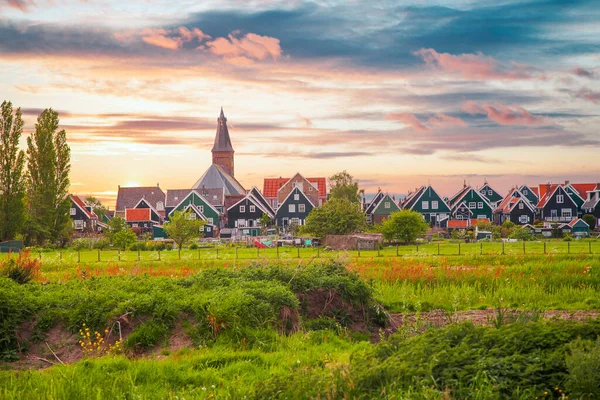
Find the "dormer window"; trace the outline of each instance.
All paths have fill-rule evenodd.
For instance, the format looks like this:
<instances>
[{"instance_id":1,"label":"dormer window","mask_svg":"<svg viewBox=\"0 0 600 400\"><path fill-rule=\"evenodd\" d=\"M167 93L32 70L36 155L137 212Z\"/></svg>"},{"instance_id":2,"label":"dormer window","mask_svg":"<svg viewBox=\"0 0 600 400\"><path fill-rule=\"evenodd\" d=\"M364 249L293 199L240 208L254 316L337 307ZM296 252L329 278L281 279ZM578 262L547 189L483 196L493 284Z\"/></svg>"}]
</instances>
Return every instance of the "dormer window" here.
<instances>
[{"instance_id":1,"label":"dormer window","mask_svg":"<svg viewBox=\"0 0 600 400\"><path fill-rule=\"evenodd\" d=\"M557 195L556 198L556 202L560 204L564 203L564 195Z\"/></svg>"},{"instance_id":2,"label":"dormer window","mask_svg":"<svg viewBox=\"0 0 600 400\"><path fill-rule=\"evenodd\" d=\"M157 211L161 211L164 210L164 206L163 202L159 201L156 206Z\"/></svg>"}]
</instances>

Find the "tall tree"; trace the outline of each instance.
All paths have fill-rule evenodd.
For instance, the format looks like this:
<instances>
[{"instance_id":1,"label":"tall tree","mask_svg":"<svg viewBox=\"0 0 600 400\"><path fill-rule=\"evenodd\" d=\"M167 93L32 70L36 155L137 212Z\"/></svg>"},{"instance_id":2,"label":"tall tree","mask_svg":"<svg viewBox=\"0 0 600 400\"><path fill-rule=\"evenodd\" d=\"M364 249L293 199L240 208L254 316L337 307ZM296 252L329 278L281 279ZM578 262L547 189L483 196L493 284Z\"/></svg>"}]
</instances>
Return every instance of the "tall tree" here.
<instances>
[{"instance_id":1,"label":"tall tree","mask_svg":"<svg viewBox=\"0 0 600 400\"><path fill-rule=\"evenodd\" d=\"M360 203L360 195L358 186L358 182L354 180L353 176L344 170L345 171L340 172L329 177L330 185L330 199L339 198L344 198L352 202Z\"/></svg>"},{"instance_id":2,"label":"tall tree","mask_svg":"<svg viewBox=\"0 0 600 400\"><path fill-rule=\"evenodd\" d=\"M30 238L41 244L48 240L56 242L65 240L64 236L70 221L69 212L70 204L68 196L70 164L70 149L66 140L66 132L62 130L58 131L59 121L58 113L51 109L46 109L38 117L34 132L27 140L27 159L28 163L27 188L28 215L27 234Z\"/></svg>"},{"instance_id":3,"label":"tall tree","mask_svg":"<svg viewBox=\"0 0 600 400\"><path fill-rule=\"evenodd\" d=\"M85 200L85 204L88 206L92 207L93 212L98 216L99 221L103 221L103 220L107 213L107 210L105 206L96 198L92 196L88 196Z\"/></svg>"},{"instance_id":4,"label":"tall tree","mask_svg":"<svg viewBox=\"0 0 600 400\"><path fill-rule=\"evenodd\" d=\"M0 125L0 241L13 239L22 229L25 219L25 186L24 171L25 155L23 151L19 149L19 142L23 129L23 122L20 107L14 113L11 102L4 101L1 106Z\"/></svg>"},{"instance_id":5,"label":"tall tree","mask_svg":"<svg viewBox=\"0 0 600 400\"><path fill-rule=\"evenodd\" d=\"M413 242L420 236L424 234L428 231L429 227L420 213L409 210L401 210L396 212L391 213L389 217L384 220L380 226L380 230L386 240L390 241L395 240L406 243Z\"/></svg>"}]
</instances>

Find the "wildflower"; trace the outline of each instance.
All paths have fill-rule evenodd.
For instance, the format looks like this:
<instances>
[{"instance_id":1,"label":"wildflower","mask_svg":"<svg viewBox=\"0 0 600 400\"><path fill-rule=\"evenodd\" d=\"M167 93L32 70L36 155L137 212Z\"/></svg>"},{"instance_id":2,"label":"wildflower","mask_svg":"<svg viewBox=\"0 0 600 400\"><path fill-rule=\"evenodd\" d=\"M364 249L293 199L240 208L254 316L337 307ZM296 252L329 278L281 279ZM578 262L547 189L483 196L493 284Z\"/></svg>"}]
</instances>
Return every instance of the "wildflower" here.
<instances>
[{"instance_id":1,"label":"wildflower","mask_svg":"<svg viewBox=\"0 0 600 400\"><path fill-rule=\"evenodd\" d=\"M214 384L211 386L214 390L215 389L215 385Z\"/></svg>"},{"instance_id":2,"label":"wildflower","mask_svg":"<svg viewBox=\"0 0 600 400\"><path fill-rule=\"evenodd\" d=\"M202 389L204 392L206 389L206 387L203 386Z\"/></svg>"}]
</instances>

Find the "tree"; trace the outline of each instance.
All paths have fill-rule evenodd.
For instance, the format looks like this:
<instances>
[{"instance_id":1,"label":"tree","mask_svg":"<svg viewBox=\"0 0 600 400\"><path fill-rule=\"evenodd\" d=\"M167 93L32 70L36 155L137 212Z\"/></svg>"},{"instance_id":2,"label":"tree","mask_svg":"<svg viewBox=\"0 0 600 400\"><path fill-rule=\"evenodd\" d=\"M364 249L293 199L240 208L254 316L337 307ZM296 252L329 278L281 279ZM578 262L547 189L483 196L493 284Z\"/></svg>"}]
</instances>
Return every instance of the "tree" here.
<instances>
[{"instance_id":1,"label":"tree","mask_svg":"<svg viewBox=\"0 0 600 400\"><path fill-rule=\"evenodd\" d=\"M345 199L355 203L360 203L360 197L358 183L346 170L329 177L330 187L330 195L329 199Z\"/></svg>"},{"instance_id":2,"label":"tree","mask_svg":"<svg viewBox=\"0 0 600 400\"><path fill-rule=\"evenodd\" d=\"M103 221L103 220L107 213L107 210L105 206L96 198L92 196L88 196L85 200L85 204L88 206L92 207L93 212L98 216L98 221Z\"/></svg>"},{"instance_id":3,"label":"tree","mask_svg":"<svg viewBox=\"0 0 600 400\"><path fill-rule=\"evenodd\" d=\"M128 226L124 218L116 216L110 220L107 225L108 225L108 229L107 230L106 235L112 242L112 237L117 233L123 230L129 229L128 228Z\"/></svg>"},{"instance_id":4,"label":"tree","mask_svg":"<svg viewBox=\"0 0 600 400\"><path fill-rule=\"evenodd\" d=\"M582 220L586 222L589 226L590 231L594 230L597 224L597 219L594 215L590 214L585 214L587 215L583 215Z\"/></svg>"},{"instance_id":5,"label":"tree","mask_svg":"<svg viewBox=\"0 0 600 400\"><path fill-rule=\"evenodd\" d=\"M64 130L58 131L59 120L57 112L47 108L38 117L34 133L27 138L27 160L28 164L27 183L27 198L28 206L27 235L32 239L41 244L48 240L57 241L65 230L65 226L71 221L69 215L70 201L68 197L70 162L70 149L66 140L66 134Z\"/></svg>"},{"instance_id":6,"label":"tree","mask_svg":"<svg viewBox=\"0 0 600 400\"><path fill-rule=\"evenodd\" d=\"M414 242L416 238L424 234L428 231L429 227L427 223L423 218L421 214L417 212L409 210L399 210L401 211L394 212L386 219L381 224L380 230L386 240L390 241L397 240L405 243Z\"/></svg>"},{"instance_id":7,"label":"tree","mask_svg":"<svg viewBox=\"0 0 600 400\"><path fill-rule=\"evenodd\" d=\"M116 233L112 236L112 241L115 247L122 250L125 250L136 242L138 236L131 229L127 228L122 230L121 230Z\"/></svg>"},{"instance_id":8,"label":"tree","mask_svg":"<svg viewBox=\"0 0 600 400\"><path fill-rule=\"evenodd\" d=\"M19 141L22 134L24 124L19 107L13 115L12 103L4 101L1 106L0 125L0 241L13 239L20 233L25 221L25 184L24 173L25 155L23 151L19 149Z\"/></svg>"},{"instance_id":9,"label":"tree","mask_svg":"<svg viewBox=\"0 0 600 400\"><path fill-rule=\"evenodd\" d=\"M265 228L271 225L272 224L272 220L267 214L263 213L259 221L261 226L261 227Z\"/></svg>"},{"instance_id":10,"label":"tree","mask_svg":"<svg viewBox=\"0 0 600 400\"><path fill-rule=\"evenodd\" d=\"M509 236L509 238L524 241L528 241L533 240L533 236L528 228L518 227L514 227L516 228L513 228Z\"/></svg>"},{"instance_id":11,"label":"tree","mask_svg":"<svg viewBox=\"0 0 600 400\"><path fill-rule=\"evenodd\" d=\"M313 208L307 217L303 231L307 232L321 238L328 234L340 235L344 235L363 230L366 226L366 216L360 209L359 203L353 202L346 198L330 198L325 204L319 207Z\"/></svg>"},{"instance_id":12,"label":"tree","mask_svg":"<svg viewBox=\"0 0 600 400\"><path fill-rule=\"evenodd\" d=\"M183 245L201 236L201 230L205 223L204 221L196 219L194 214L190 212L177 211L170 217L170 221L163 225L166 235L175 242L180 251Z\"/></svg>"}]
</instances>

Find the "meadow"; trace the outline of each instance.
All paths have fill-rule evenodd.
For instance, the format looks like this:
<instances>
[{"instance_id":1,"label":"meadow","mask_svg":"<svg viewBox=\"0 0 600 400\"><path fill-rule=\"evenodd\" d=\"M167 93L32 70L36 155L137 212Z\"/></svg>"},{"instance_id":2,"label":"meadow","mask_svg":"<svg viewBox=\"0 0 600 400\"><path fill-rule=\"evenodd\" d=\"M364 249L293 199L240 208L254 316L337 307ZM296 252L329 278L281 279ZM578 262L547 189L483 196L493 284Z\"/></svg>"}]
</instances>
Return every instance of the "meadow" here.
<instances>
[{"instance_id":1,"label":"meadow","mask_svg":"<svg viewBox=\"0 0 600 400\"><path fill-rule=\"evenodd\" d=\"M62 259L52 252L42 253L41 269L33 281L22 285L0 277L0 315L4 334L0 334L0 398L208 398L356 398L421 399L580 398L600 395L600 326L598 318L579 320L544 319L544 313L553 310L587 311L594 317L600 308L600 256L585 254L586 242L571 243L571 251L581 244L581 254L550 253L549 241L546 255L507 251L493 256L477 254L477 245L458 255L437 255L435 246L424 245L396 257L395 248L359 253L289 248L273 256L274 249L261 249L258 260L251 255L257 250L225 248L211 249L190 250L162 252L160 261L147 252L121 252L122 260L96 261L97 251L63 253ZM486 309L494 314L485 326L457 322L460 311ZM437 327L423 316L430 310L443 310L449 326ZM397 315L409 318L403 325L393 325ZM518 318L508 318L508 311L515 311ZM91 256L78 262L73 256ZM560 247L566 242L551 242Z\"/></svg>"}]
</instances>

